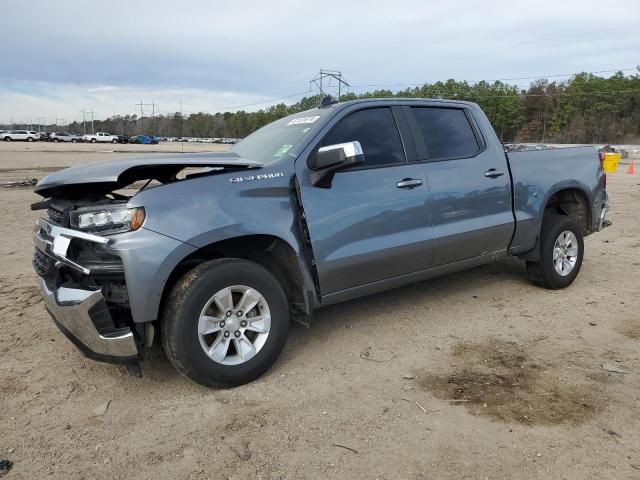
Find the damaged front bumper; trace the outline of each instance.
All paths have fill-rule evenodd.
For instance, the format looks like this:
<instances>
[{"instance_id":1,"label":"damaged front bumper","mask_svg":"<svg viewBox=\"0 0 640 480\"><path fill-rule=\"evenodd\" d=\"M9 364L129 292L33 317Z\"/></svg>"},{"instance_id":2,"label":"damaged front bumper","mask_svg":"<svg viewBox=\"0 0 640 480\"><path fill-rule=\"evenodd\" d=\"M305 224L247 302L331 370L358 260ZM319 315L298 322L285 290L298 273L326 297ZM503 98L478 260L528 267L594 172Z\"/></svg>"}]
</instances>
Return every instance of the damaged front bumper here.
<instances>
[{"instance_id":1,"label":"damaged front bumper","mask_svg":"<svg viewBox=\"0 0 640 480\"><path fill-rule=\"evenodd\" d=\"M128 363L136 362L138 358L138 348L131 330L115 332L104 335L99 332L95 320L97 316L104 321L104 315L110 315L104 304L105 300L100 290L86 290L62 287L50 291L44 279L41 279L41 287L47 310L58 327L87 357L97 360L112 363Z\"/></svg>"},{"instance_id":2,"label":"damaged front bumper","mask_svg":"<svg viewBox=\"0 0 640 480\"><path fill-rule=\"evenodd\" d=\"M139 359L140 349L133 332L129 326L117 326L114 322L101 289L87 286L61 284L56 272L61 267L69 268L81 275L88 276L92 270L68 257L68 253L71 242L75 240L103 245L110 243L108 238L77 231L55 225L41 219L36 222L34 233L34 240L37 251L34 260L34 267L40 276L41 287L47 310L60 330L89 358L110 363L133 363Z\"/></svg>"}]
</instances>

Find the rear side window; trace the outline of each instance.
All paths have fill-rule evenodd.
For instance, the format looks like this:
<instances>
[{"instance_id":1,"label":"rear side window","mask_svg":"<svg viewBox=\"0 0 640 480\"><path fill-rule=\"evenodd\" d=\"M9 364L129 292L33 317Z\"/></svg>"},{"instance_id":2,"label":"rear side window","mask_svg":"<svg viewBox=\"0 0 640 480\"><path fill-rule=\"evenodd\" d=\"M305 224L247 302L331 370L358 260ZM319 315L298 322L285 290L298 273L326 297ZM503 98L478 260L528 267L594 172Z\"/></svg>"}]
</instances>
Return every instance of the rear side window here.
<instances>
[{"instance_id":1,"label":"rear side window","mask_svg":"<svg viewBox=\"0 0 640 480\"><path fill-rule=\"evenodd\" d=\"M412 110L427 147L430 159L458 158L473 156L480 150L480 146L464 110L448 108L418 108L414 107Z\"/></svg>"},{"instance_id":2,"label":"rear side window","mask_svg":"<svg viewBox=\"0 0 640 480\"><path fill-rule=\"evenodd\" d=\"M365 161L365 166L378 166L395 164L405 162L405 154L397 127L392 113L389 108L375 108L355 112L340 120L332 129L323 140L322 145L324 146L355 141L359 141L363 150Z\"/></svg>"}]
</instances>

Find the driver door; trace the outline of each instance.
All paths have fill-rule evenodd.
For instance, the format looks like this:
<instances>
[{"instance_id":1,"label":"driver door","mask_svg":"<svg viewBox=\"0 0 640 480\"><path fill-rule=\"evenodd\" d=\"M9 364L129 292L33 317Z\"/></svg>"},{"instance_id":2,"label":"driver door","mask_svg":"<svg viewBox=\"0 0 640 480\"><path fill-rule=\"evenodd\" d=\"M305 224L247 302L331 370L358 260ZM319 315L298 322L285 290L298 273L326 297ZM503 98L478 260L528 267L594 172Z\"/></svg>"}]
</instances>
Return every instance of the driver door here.
<instances>
[{"instance_id":1,"label":"driver door","mask_svg":"<svg viewBox=\"0 0 640 480\"><path fill-rule=\"evenodd\" d=\"M387 107L362 109L348 114L334 125L315 148L359 140L364 154L364 164L336 172L329 189L312 185L310 181L311 172L304 158L296 162L296 171L321 290L323 296L425 269L432 265L434 240L429 215L429 198L424 165L407 163L407 153L414 155L403 113Z\"/></svg>"}]
</instances>

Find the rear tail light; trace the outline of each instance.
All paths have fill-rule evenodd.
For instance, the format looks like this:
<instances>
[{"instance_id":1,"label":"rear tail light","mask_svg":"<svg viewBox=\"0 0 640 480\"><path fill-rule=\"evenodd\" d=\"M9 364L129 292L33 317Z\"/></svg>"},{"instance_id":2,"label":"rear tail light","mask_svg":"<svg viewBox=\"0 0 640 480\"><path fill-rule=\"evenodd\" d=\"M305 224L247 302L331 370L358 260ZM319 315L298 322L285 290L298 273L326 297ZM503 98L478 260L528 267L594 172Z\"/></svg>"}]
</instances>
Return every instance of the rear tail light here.
<instances>
[{"instance_id":1,"label":"rear tail light","mask_svg":"<svg viewBox=\"0 0 640 480\"><path fill-rule=\"evenodd\" d=\"M603 165L605 158L605 152L598 152L599 162L600 160L600 166L602 170L604 170L604 166ZM603 185L606 190L607 184L607 177L606 173L603 172Z\"/></svg>"}]
</instances>

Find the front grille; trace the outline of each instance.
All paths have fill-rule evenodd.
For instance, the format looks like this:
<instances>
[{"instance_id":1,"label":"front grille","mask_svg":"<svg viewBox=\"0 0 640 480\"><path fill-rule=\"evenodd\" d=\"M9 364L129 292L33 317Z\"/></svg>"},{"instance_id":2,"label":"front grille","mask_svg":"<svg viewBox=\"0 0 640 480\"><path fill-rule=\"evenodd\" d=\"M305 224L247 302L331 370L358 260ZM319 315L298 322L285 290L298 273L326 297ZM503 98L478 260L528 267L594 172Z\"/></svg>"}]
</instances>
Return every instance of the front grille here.
<instances>
[{"instance_id":1,"label":"front grille","mask_svg":"<svg viewBox=\"0 0 640 480\"><path fill-rule=\"evenodd\" d=\"M32 264L38 275L45 278L51 275L55 270L55 264L54 260L42 252L40 250L36 249L33 256Z\"/></svg>"},{"instance_id":2,"label":"front grille","mask_svg":"<svg viewBox=\"0 0 640 480\"><path fill-rule=\"evenodd\" d=\"M50 207L47 211L49 219L53 222L57 224L62 225L64 220L64 213L55 209Z\"/></svg>"}]
</instances>

